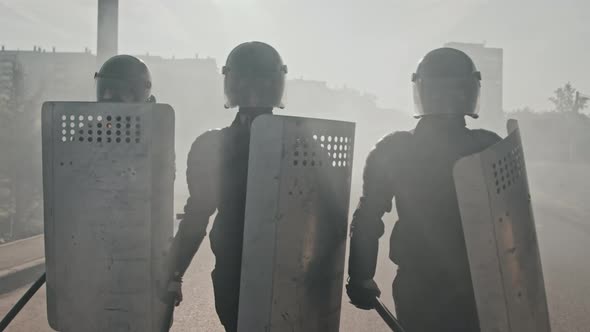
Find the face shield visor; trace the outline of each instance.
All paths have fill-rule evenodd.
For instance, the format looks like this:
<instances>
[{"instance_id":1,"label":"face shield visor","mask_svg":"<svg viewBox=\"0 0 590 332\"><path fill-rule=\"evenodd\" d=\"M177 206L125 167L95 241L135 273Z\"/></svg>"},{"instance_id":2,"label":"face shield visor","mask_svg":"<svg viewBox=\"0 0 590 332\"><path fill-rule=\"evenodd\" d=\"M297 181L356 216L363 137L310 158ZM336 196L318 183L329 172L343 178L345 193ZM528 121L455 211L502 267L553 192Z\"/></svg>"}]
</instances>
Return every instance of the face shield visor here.
<instances>
[{"instance_id":1,"label":"face shield visor","mask_svg":"<svg viewBox=\"0 0 590 332\"><path fill-rule=\"evenodd\" d=\"M122 79L118 77L96 73L95 76L96 94L98 102L146 102L150 98L151 86L151 82L142 80L141 79L133 80Z\"/></svg>"},{"instance_id":2,"label":"face shield visor","mask_svg":"<svg viewBox=\"0 0 590 332\"><path fill-rule=\"evenodd\" d=\"M477 72L471 77L443 77L445 78L431 77L421 78L414 74L413 81L413 93L416 112L416 117L420 117L428 115L467 115L477 119L479 108L480 85L479 72Z\"/></svg>"},{"instance_id":3,"label":"face shield visor","mask_svg":"<svg viewBox=\"0 0 590 332\"><path fill-rule=\"evenodd\" d=\"M278 70L269 71L263 72L262 71L232 70L227 67L223 67L224 81L224 91L226 100L225 107L228 108L238 107L251 108L272 108L276 107L283 108L282 98L285 90L285 78L287 71L287 66L283 66Z\"/></svg>"}]
</instances>

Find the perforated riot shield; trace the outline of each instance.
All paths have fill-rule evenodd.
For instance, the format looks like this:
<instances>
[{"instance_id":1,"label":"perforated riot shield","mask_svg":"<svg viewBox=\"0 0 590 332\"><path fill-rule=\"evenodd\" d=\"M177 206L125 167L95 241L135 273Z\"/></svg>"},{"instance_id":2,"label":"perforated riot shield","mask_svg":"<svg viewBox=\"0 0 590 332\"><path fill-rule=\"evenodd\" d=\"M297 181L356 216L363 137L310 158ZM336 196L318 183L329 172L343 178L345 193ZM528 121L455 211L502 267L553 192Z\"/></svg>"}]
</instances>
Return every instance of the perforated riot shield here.
<instances>
[{"instance_id":1,"label":"perforated riot shield","mask_svg":"<svg viewBox=\"0 0 590 332\"><path fill-rule=\"evenodd\" d=\"M255 120L252 128L249 163L239 311L239 331L286 331L325 332L338 331L339 327L349 202L354 133L354 124L335 121L266 115Z\"/></svg>"},{"instance_id":2,"label":"perforated riot shield","mask_svg":"<svg viewBox=\"0 0 590 332\"><path fill-rule=\"evenodd\" d=\"M165 306L157 295L161 262L173 229L174 133L174 112L169 105L143 103L139 104L70 102L48 102L43 105L43 167L48 320L53 329L65 332L78 331L160 331Z\"/></svg>"},{"instance_id":3,"label":"perforated riot shield","mask_svg":"<svg viewBox=\"0 0 590 332\"><path fill-rule=\"evenodd\" d=\"M482 332L492 331L537 332L550 331L549 318L540 257L532 209L522 145L517 123L514 119L508 122L509 136L481 153L466 157L458 161L454 169L454 176L465 239L481 329Z\"/></svg>"}]
</instances>

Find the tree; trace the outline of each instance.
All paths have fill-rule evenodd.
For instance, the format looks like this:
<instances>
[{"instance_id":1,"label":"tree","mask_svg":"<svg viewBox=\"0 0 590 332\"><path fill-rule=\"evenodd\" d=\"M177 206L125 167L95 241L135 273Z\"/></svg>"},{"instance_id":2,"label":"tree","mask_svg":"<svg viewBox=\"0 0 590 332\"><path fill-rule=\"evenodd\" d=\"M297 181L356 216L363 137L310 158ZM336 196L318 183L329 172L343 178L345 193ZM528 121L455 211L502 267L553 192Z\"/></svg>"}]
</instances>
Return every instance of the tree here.
<instances>
[{"instance_id":1,"label":"tree","mask_svg":"<svg viewBox=\"0 0 590 332\"><path fill-rule=\"evenodd\" d=\"M550 97L549 99L554 105L554 110L560 112L578 112L583 109L586 108L587 100L586 98L578 98L578 92L569 81L564 86L559 88L554 91L554 97Z\"/></svg>"}]
</instances>

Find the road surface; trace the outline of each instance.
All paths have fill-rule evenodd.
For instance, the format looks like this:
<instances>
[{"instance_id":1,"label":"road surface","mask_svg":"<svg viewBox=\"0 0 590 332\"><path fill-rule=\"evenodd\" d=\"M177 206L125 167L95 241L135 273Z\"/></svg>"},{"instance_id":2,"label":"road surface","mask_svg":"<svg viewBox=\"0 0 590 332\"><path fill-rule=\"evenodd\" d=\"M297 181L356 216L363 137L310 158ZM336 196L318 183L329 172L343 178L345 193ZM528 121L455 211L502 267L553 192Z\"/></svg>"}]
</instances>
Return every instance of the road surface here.
<instances>
[{"instance_id":1,"label":"road surface","mask_svg":"<svg viewBox=\"0 0 590 332\"><path fill-rule=\"evenodd\" d=\"M533 197L550 310L553 332L581 332L589 330L590 322L590 264L588 258L590 251L590 182L585 175L587 166L559 166L548 164L530 165L529 175ZM213 261L208 242L204 242L185 277L184 290L184 302L176 311L173 331L203 331L212 332L223 331L218 321L214 308L210 272L213 266ZM45 309L45 288L42 288L29 304L16 319L7 331L30 332L52 331L47 324ZM347 303L344 296L342 310L341 331L388 331L376 312L357 310ZM391 298L391 282L394 276L394 265L387 260L387 235L381 241L380 264L376 279L382 289L384 302L393 308L393 302ZM5 314L26 289L20 289L0 297L0 314ZM388 218L389 224L386 234L390 231L393 218Z\"/></svg>"}]
</instances>

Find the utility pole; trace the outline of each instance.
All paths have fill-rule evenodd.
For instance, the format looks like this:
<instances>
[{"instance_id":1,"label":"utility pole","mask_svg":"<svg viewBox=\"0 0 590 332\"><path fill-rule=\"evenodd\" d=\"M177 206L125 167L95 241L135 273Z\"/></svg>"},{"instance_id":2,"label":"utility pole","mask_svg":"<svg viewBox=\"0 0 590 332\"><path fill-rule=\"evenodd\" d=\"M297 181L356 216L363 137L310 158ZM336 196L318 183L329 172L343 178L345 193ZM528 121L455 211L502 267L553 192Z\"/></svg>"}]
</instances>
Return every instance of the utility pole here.
<instances>
[{"instance_id":1,"label":"utility pole","mask_svg":"<svg viewBox=\"0 0 590 332\"><path fill-rule=\"evenodd\" d=\"M118 14L119 0L98 0L97 41L97 67L99 67L109 58L117 54L118 52Z\"/></svg>"}]
</instances>

